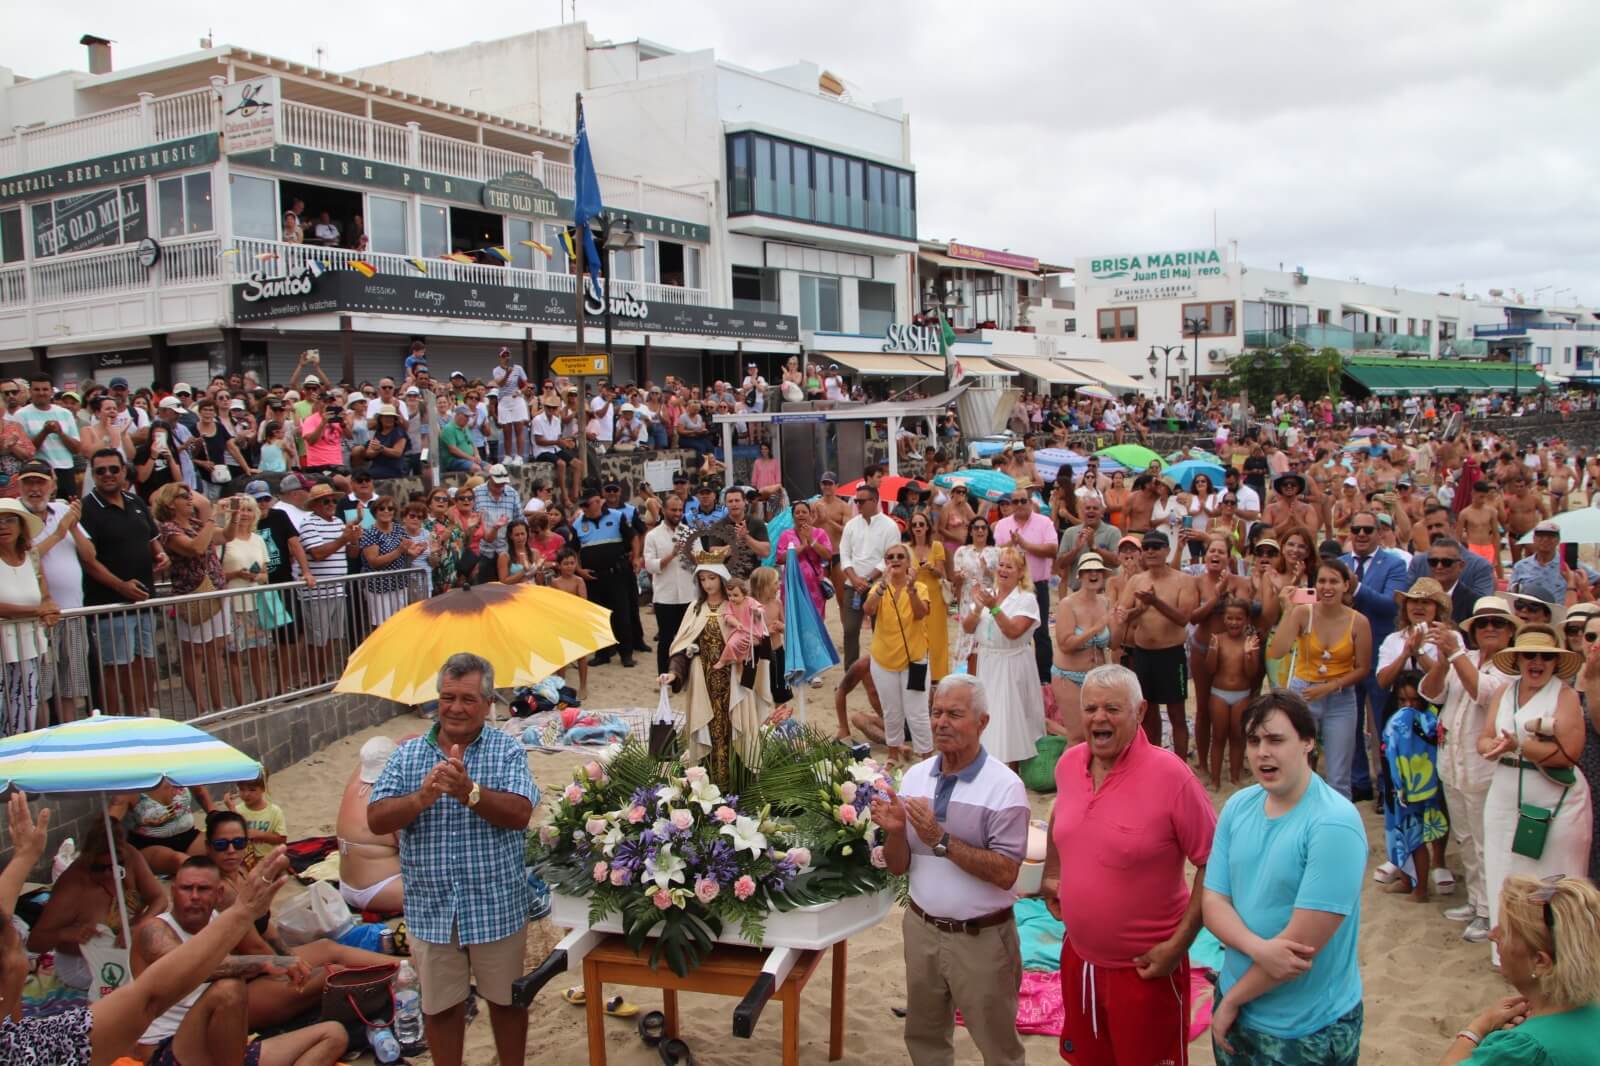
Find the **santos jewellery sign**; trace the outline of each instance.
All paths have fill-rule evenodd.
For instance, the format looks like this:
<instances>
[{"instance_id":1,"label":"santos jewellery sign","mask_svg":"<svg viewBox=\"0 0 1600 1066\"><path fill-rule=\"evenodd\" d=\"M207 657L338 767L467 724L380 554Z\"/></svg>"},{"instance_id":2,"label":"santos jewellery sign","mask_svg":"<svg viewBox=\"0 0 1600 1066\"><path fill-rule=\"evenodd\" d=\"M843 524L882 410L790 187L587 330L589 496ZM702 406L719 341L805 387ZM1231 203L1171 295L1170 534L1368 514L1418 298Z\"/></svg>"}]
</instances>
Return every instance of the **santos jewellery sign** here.
<instances>
[{"instance_id":1,"label":"santos jewellery sign","mask_svg":"<svg viewBox=\"0 0 1600 1066\"><path fill-rule=\"evenodd\" d=\"M308 270L273 278L260 273L233 287L233 314L238 323L320 313L341 312L404 314L562 326L576 325L575 294L555 291L386 275L368 278L352 270L327 271L316 277ZM644 302L620 294L612 299L614 327L645 333L679 333L787 341L798 340L798 322L796 317L683 304ZM586 315L600 314L604 306L591 296L586 302ZM599 325L591 316L590 327Z\"/></svg>"}]
</instances>

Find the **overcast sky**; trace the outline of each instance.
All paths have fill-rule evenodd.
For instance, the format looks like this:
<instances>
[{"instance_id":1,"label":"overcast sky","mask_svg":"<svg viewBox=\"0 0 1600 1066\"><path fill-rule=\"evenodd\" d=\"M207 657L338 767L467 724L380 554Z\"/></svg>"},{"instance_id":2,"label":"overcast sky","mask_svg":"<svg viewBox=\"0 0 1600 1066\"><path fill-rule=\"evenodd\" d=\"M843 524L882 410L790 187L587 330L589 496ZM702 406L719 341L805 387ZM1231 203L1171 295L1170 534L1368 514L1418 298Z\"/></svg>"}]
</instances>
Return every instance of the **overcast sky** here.
<instances>
[{"instance_id":1,"label":"overcast sky","mask_svg":"<svg viewBox=\"0 0 1600 1066\"><path fill-rule=\"evenodd\" d=\"M921 236L1003 248L1066 264L1078 256L1207 245L1237 239L1245 263L1422 289L1512 290L1558 302L1600 304L1600 146L1593 132L1600 88L1600 5L1588 0L1296 3L1252 1L1115 3L912 0L810 0L802 5L678 0L579 0L577 12L598 39L646 38L684 49L714 48L720 59L757 70L807 59L838 73L871 99L901 98L911 114ZM119 68L190 51L209 28L216 39L311 64L320 45L328 68L342 70L412 53L517 33L562 21L562 0L329 4L281 0L269 5L221 6L189 0L144 4L90 0L9 20L0 63L30 76L83 66L82 32L114 38Z\"/></svg>"}]
</instances>

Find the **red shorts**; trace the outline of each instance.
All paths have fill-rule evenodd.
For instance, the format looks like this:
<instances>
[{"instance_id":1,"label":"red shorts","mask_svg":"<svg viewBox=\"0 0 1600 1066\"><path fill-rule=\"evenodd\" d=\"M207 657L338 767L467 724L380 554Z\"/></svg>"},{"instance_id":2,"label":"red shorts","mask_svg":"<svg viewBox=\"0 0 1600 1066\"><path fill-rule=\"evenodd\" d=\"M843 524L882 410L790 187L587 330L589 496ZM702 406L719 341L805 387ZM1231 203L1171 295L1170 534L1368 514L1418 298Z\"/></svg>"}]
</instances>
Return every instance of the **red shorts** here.
<instances>
[{"instance_id":1,"label":"red shorts","mask_svg":"<svg viewBox=\"0 0 1600 1066\"><path fill-rule=\"evenodd\" d=\"M1069 939L1064 939L1060 969L1065 1018L1059 1047L1063 1059L1074 1066L1188 1066L1187 1033L1190 1011L1190 976L1187 958L1165 979L1143 980L1134 968L1109 968L1090 965L1075 953Z\"/></svg>"}]
</instances>

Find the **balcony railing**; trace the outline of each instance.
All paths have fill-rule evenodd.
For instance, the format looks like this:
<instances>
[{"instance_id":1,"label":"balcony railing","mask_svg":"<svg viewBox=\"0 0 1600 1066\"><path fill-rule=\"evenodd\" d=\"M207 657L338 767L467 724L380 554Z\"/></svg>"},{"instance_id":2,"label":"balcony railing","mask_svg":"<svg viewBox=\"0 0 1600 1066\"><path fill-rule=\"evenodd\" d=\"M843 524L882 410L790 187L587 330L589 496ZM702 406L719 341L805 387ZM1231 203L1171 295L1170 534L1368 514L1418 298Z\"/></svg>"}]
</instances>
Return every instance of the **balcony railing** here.
<instances>
[{"instance_id":1,"label":"balcony railing","mask_svg":"<svg viewBox=\"0 0 1600 1066\"><path fill-rule=\"evenodd\" d=\"M353 260L361 260L373 266L378 273L413 278L421 276L409 257L396 254L367 252L237 237L231 245L239 253L226 256L228 279L239 283L258 271L273 276L301 271L314 261L328 269L346 269ZM468 264L446 259L422 258L428 277L480 285L511 287L572 293L577 288L572 274L475 263ZM670 304L708 304L708 290L616 279L612 283L614 294L627 293L640 301Z\"/></svg>"},{"instance_id":2,"label":"balcony railing","mask_svg":"<svg viewBox=\"0 0 1600 1066\"><path fill-rule=\"evenodd\" d=\"M150 270L138 263L135 246L130 245L103 252L94 252L43 260L29 265L18 264L0 271L0 308L35 306L165 286L181 286L215 282L223 276L219 262L220 240L214 236L164 242L160 262Z\"/></svg>"},{"instance_id":3,"label":"balcony railing","mask_svg":"<svg viewBox=\"0 0 1600 1066\"><path fill-rule=\"evenodd\" d=\"M134 104L49 125L26 129L0 140L0 176L49 168L215 130L210 89L200 89Z\"/></svg>"},{"instance_id":4,"label":"balcony railing","mask_svg":"<svg viewBox=\"0 0 1600 1066\"><path fill-rule=\"evenodd\" d=\"M1474 326L1474 336L1484 338L1524 336L1531 332L1548 330L1564 331L1600 332L1600 323L1577 323L1565 321L1561 322L1541 322L1510 326Z\"/></svg>"}]
</instances>

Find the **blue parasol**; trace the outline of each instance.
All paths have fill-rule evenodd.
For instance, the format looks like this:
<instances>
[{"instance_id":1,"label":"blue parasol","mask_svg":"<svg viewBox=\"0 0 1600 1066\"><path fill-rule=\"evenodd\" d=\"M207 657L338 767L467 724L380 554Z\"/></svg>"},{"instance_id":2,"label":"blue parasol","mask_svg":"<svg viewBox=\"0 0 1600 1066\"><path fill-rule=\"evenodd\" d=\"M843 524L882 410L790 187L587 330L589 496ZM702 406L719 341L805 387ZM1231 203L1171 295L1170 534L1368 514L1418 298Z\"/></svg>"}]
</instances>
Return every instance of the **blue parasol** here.
<instances>
[{"instance_id":1,"label":"blue parasol","mask_svg":"<svg viewBox=\"0 0 1600 1066\"><path fill-rule=\"evenodd\" d=\"M981 499L991 502L996 502L1009 496L1015 488L1014 478L999 471L986 468L968 468L937 475L933 480L935 485L947 491L958 486L966 487L970 499Z\"/></svg>"},{"instance_id":2,"label":"blue parasol","mask_svg":"<svg viewBox=\"0 0 1600 1066\"><path fill-rule=\"evenodd\" d=\"M784 676L786 681L799 695L802 720L804 716L805 683L841 661L803 579L795 548L792 544L786 551L784 571Z\"/></svg>"},{"instance_id":3,"label":"blue parasol","mask_svg":"<svg viewBox=\"0 0 1600 1066\"><path fill-rule=\"evenodd\" d=\"M1061 466L1068 466L1076 477L1081 476L1089 457L1080 455L1064 448L1038 449L1034 453L1035 473L1041 483L1047 484L1057 479ZM1128 473L1129 468L1111 457L1099 456L1099 468L1102 473L1107 475L1120 470Z\"/></svg>"},{"instance_id":4,"label":"blue parasol","mask_svg":"<svg viewBox=\"0 0 1600 1066\"><path fill-rule=\"evenodd\" d=\"M1201 460L1187 460L1173 464L1164 473L1179 483L1183 490L1188 491L1192 486L1192 482L1197 475L1204 474L1211 480L1213 487L1220 485L1224 478L1224 470L1222 466Z\"/></svg>"}]
</instances>

